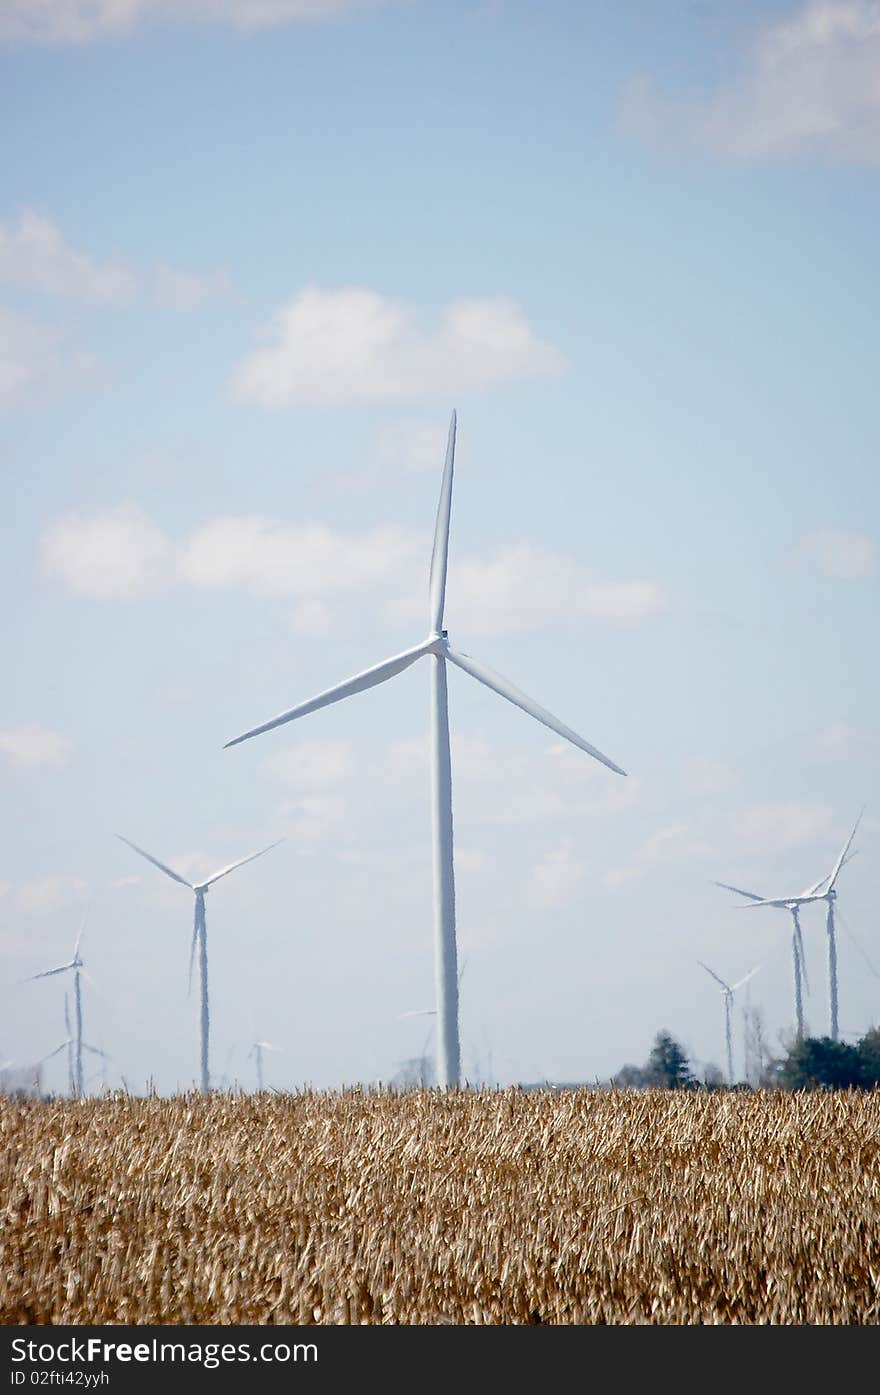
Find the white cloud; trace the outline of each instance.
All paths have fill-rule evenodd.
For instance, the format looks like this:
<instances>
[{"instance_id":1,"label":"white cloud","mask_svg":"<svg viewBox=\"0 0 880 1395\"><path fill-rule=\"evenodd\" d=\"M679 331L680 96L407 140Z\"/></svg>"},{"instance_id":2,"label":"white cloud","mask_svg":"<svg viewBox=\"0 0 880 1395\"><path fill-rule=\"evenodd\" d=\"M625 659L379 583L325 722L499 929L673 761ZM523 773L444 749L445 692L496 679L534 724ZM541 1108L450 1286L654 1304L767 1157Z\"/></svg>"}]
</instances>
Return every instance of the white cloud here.
<instances>
[{"instance_id":1,"label":"white cloud","mask_svg":"<svg viewBox=\"0 0 880 1395\"><path fill-rule=\"evenodd\" d=\"M161 305L179 311L189 311L209 300L227 292L229 288L228 277L220 273L202 276L178 270L165 264L160 264L155 268L154 281L156 298Z\"/></svg>"},{"instance_id":2,"label":"white cloud","mask_svg":"<svg viewBox=\"0 0 880 1395\"><path fill-rule=\"evenodd\" d=\"M374 453L378 468L388 473L419 473L438 470L444 459L447 440L448 426L432 419L404 418L387 424L380 429L375 442Z\"/></svg>"},{"instance_id":3,"label":"white cloud","mask_svg":"<svg viewBox=\"0 0 880 1395\"><path fill-rule=\"evenodd\" d=\"M296 746L274 753L266 762L266 768L286 782L294 786L315 789L330 785L336 785L348 778L353 768L352 749L349 742L342 740L314 741L303 741Z\"/></svg>"},{"instance_id":4,"label":"white cloud","mask_svg":"<svg viewBox=\"0 0 880 1395\"><path fill-rule=\"evenodd\" d=\"M871 740L865 732L842 720L836 720L816 732L807 742L807 756L820 761L829 761L853 759L864 754L870 748Z\"/></svg>"},{"instance_id":5,"label":"white cloud","mask_svg":"<svg viewBox=\"0 0 880 1395\"><path fill-rule=\"evenodd\" d=\"M733 828L736 835L743 840L771 847L787 847L811 842L819 835L828 832L832 825L831 811L826 805L790 802L768 803L752 806L741 811L733 817Z\"/></svg>"},{"instance_id":6,"label":"white cloud","mask_svg":"<svg viewBox=\"0 0 880 1395\"><path fill-rule=\"evenodd\" d=\"M826 577L844 580L856 580L874 577L878 571L878 550L875 541L866 533L854 530L819 529L803 537L791 554L791 561L795 564L810 565Z\"/></svg>"},{"instance_id":7,"label":"white cloud","mask_svg":"<svg viewBox=\"0 0 880 1395\"><path fill-rule=\"evenodd\" d=\"M90 517L69 514L50 525L41 542L42 565L46 576L60 581L79 594L101 599L134 597L162 585L166 579L172 548L160 530L135 506L127 504Z\"/></svg>"},{"instance_id":8,"label":"white cloud","mask_svg":"<svg viewBox=\"0 0 880 1395\"><path fill-rule=\"evenodd\" d=\"M697 795L708 795L728 792L740 783L740 776L724 763L708 758L697 758L690 761L685 771L685 783L690 792Z\"/></svg>"},{"instance_id":9,"label":"white cloud","mask_svg":"<svg viewBox=\"0 0 880 1395\"><path fill-rule=\"evenodd\" d=\"M608 870L603 879L608 886L615 887L644 876L657 868L684 863L703 858L714 852L714 847L696 830L686 822L677 822L658 829L646 839L628 864Z\"/></svg>"},{"instance_id":10,"label":"white cloud","mask_svg":"<svg viewBox=\"0 0 880 1395\"><path fill-rule=\"evenodd\" d=\"M281 807L281 815L287 821L281 826L284 835L299 843L306 839L313 843L323 838L330 828L342 818L346 811L346 802L339 794L314 790Z\"/></svg>"},{"instance_id":11,"label":"white cloud","mask_svg":"<svg viewBox=\"0 0 880 1395\"><path fill-rule=\"evenodd\" d=\"M426 331L417 324L410 308L367 289L353 288L329 292L311 285L276 312L265 335L269 346L253 351L238 368L232 383L233 398L268 408L305 405L329 406L349 403L423 399L482 389L504 382L558 375L566 366L560 351L535 336L516 304L504 298L453 301L442 311L438 328Z\"/></svg>"},{"instance_id":12,"label":"white cloud","mask_svg":"<svg viewBox=\"0 0 880 1395\"><path fill-rule=\"evenodd\" d=\"M257 516L233 516L214 519L195 531L181 551L180 574L192 583L205 586L238 585L262 594L310 597L343 593L378 581L393 573L413 552L421 539L407 530L392 527L380 528L358 535L343 535L317 524L288 524Z\"/></svg>"},{"instance_id":13,"label":"white cloud","mask_svg":"<svg viewBox=\"0 0 880 1395\"><path fill-rule=\"evenodd\" d=\"M36 290L95 303L120 303L130 298L134 289L134 278L125 267L112 263L101 265L66 244L58 228L49 220L28 209L20 214L17 225L0 223L0 281L24 289Z\"/></svg>"},{"instance_id":14,"label":"white cloud","mask_svg":"<svg viewBox=\"0 0 880 1395\"><path fill-rule=\"evenodd\" d=\"M146 288L146 277L118 261L99 262L68 244L55 222L31 210L23 210L16 222L0 223L0 282L17 288L98 305L119 305L131 302L138 292ZM228 276L220 273L199 275L159 263L152 269L152 292L159 304L177 310L188 311L229 290Z\"/></svg>"},{"instance_id":15,"label":"white cloud","mask_svg":"<svg viewBox=\"0 0 880 1395\"><path fill-rule=\"evenodd\" d=\"M695 143L722 157L764 159L809 155L870 165L880 164L880 0L812 0L784 18L766 23L755 36L739 74L708 97L674 99L658 94L651 79L639 78L625 91L623 119L632 132L649 140L668 139Z\"/></svg>"},{"instance_id":16,"label":"white cloud","mask_svg":"<svg viewBox=\"0 0 880 1395\"><path fill-rule=\"evenodd\" d=\"M331 621L327 600L359 592L362 588L392 588L396 599L386 600L388 617L423 624L422 602L412 582L414 567L426 557L426 536L400 527L381 527L349 535L315 523L290 523L259 516L234 515L210 519L177 544L131 504L91 516L69 515L51 523L42 540L43 571L81 594L104 598L131 597L173 582L205 587L236 587L260 595L293 597L297 603L289 622L296 633L323 633ZM663 589L653 581L595 582L584 575L572 558L523 544L500 552L488 561L463 560L450 573L449 614L459 616L469 634L518 632L583 619L627 626L662 614L668 605Z\"/></svg>"},{"instance_id":17,"label":"white cloud","mask_svg":"<svg viewBox=\"0 0 880 1395\"><path fill-rule=\"evenodd\" d=\"M338 489L345 492L369 490L397 477L440 470L445 457L448 426L433 420L408 417L387 423L377 432L365 461L355 469L342 472L336 477L335 484Z\"/></svg>"},{"instance_id":18,"label":"white cloud","mask_svg":"<svg viewBox=\"0 0 880 1395\"><path fill-rule=\"evenodd\" d=\"M497 634L517 632L585 619L621 626L633 625L663 614L670 604L660 584L648 579L600 583L588 577L572 557L523 543L503 548L487 559L461 559L449 573L447 613L452 624L459 617L458 626L471 634ZM414 615L418 600L410 596L403 602L392 603L391 611L394 616Z\"/></svg>"},{"instance_id":19,"label":"white cloud","mask_svg":"<svg viewBox=\"0 0 880 1395\"><path fill-rule=\"evenodd\" d=\"M254 516L233 516L211 519L177 543L136 506L126 504L93 515L69 514L49 524L40 542L43 573L79 594L101 599L128 599L178 583L204 587L237 587L261 595L292 596L298 601L289 620L294 633L321 633L329 627L331 615L325 600L393 580L397 582L416 552L425 550L422 536L390 526L348 536L317 524L290 524Z\"/></svg>"},{"instance_id":20,"label":"white cloud","mask_svg":"<svg viewBox=\"0 0 880 1395\"><path fill-rule=\"evenodd\" d=\"M547 852L532 870L529 889L529 899L535 907L543 909L557 908L571 902L584 876L583 866L574 858L572 842L566 839L560 846Z\"/></svg>"},{"instance_id":21,"label":"white cloud","mask_svg":"<svg viewBox=\"0 0 880 1395\"><path fill-rule=\"evenodd\" d=\"M58 378L63 368L72 366L76 371L83 366L82 361L64 362L61 352L63 334L57 329L40 324L14 313L0 306L0 405L10 405L32 387L42 383L51 383Z\"/></svg>"},{"instance_id":22,"label":"white cloud","mask_svg":"<svg viewBox=\"0 0 880 1395\"><path fill-rule=\"evenodd\" d=\"M59 733L32 723L0 731L0 752L7 757L11 764L23 768L33 768L62 765L66 762L70 748L70 742Z\"/></svg>"},{"instance_id":23,"label":"white cloud","mask_svg":"<svg viewBox=\"0 0 880 1395\"><path fill-rule=\"evenodd\" d=\"M330 627L332 619L332 613L329 607L322 601L315 599L310 599L302 602L294 608L290 618L290 628L292 633L313 635L325 633Z\"/></svg>"},{"instance_id":24,"label":"white cloud","mask_svg":"<svg viewBox=\"0 0 880 1395\"><path fill-rule=\"evenodd\" d=\"M39 915L47 914L64 908L82 899L87 885L78 878L60 875L29 882L22 886L18 894L19 907L28 914Z\"/></svg>"},{"instance_id":25,"label":"white cloud","mask_svg":"<svg viewBox=\"0 0 880 1395\"><path fill-rule=\"evenodd\" d=\"M4 0L0 12L0 40L52 44L75 44L127 35L140 26L151 22L226 26L245 31L332 19L346 13L377 7L384 0Z\"/></svg>"}]
</instances>

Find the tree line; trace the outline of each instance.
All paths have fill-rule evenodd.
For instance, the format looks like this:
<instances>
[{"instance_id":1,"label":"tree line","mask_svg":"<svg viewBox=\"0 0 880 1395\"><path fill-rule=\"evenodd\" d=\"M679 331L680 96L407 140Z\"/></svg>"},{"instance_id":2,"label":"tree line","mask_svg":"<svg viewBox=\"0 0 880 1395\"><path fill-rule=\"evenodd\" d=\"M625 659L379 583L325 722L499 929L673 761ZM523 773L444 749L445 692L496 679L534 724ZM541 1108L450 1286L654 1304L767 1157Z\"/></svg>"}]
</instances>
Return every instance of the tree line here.
<instances>
[{"instance_id":1,"label":"tree line","mask_svg":"<svg viewBox=\"0 0 880 1395\"><path fill-rule=\"evenodd\" d=\"M728 1083L717 1066L708 1065L700 1076L695 1073L683 1046L665 1029L657 1033L647 1062L641 1066L626 1064L611 1079L610 1084L615 1088L721 1089L871 1089L880 1085L880 1026L869 1029L854 1045L826 1037L808 1037L790 1042L779 1056L759 1055L759 1064L755 1080Z\"/></svg>"}]
</instances>

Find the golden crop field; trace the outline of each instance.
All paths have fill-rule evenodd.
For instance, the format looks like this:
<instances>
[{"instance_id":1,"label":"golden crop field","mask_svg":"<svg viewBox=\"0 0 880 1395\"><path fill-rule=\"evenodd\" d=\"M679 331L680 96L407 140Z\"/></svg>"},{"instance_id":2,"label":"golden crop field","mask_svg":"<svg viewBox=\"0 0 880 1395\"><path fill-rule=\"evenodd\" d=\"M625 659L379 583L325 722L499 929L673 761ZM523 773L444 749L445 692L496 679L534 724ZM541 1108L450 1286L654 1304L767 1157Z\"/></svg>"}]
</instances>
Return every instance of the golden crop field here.
<instances>
[{"instance_id":1,"label":"golden crop field","mask_svg":"<svg viewBox=\"0 0 880 1395\"><path fill-rule=\"evenodd\" d=\"M4 1323L299 1324L876 1324L880 1319L880 1092L755 1093L507 1089L448 1093L361 1091L98 1099L0 1102L2 1210L0 1314Z\"/></svg>"}]
</instances>

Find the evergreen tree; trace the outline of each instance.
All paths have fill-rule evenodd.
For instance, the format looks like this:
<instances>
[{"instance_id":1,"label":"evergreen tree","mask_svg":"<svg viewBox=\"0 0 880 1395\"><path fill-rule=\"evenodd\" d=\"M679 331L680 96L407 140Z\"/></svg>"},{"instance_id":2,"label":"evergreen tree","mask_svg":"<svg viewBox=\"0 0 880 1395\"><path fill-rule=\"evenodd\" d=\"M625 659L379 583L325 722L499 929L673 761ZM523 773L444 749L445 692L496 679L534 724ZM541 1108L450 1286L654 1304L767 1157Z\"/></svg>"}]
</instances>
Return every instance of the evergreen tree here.
<instances>
[{"instance_id":1,"label":"evergreen tree","mask_svg":"<svg viewBox=\"0 0 880 1395\"><path fill-rule=\"evenodd\" d=\"M647 1083L658 1088L695 1088L698 1083L690 1070L687 1055L667 1030L662 1030L656 1035L646 1068Z\"/></svg>"}]
</instances>

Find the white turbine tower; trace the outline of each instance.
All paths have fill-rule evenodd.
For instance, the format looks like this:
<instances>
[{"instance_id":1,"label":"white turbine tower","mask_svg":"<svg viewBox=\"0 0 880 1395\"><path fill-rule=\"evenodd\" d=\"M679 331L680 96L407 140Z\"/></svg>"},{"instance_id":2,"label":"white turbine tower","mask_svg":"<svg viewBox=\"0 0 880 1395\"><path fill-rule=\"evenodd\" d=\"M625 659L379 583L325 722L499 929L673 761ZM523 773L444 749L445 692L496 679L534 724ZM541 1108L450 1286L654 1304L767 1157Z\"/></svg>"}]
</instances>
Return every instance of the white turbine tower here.
<instances>
[{"instance_id":1,"label":"white turbine tower","mask_svg":"<svg viewBox=\"0 0 880 1395\"><path fill-rule=\"evenodd\" d=\"M833 1041L839 1038L837 957L834 912L836 896L836 880L842 868L856 853L849 850L865 808L860 813L830 873L799 894L774 898L769 898L719 882L715 884L747 898L751 904L747 907L768 906L788 910L794 919L793 948L795 979L795 999L798 1041L803 1038L804 1028L801 983L801 971L805 971L803 944L799 915L800 906L825 900L828 905L826 924L828 943L830 1034Z\"/></svg>"},{"instance_id":2,"label":"white turbine tower","mask_svg":"<svg viewBox=\"0 0 880 1395\"><path fill-rule=\"evenodd\" d=\"M733 985L729 985L702 961L697 960L701 967L720 985L724 1002L725 1018L725 1035L727 1062L728 1084L733 1087L734 1079L731 1017L733 996L737 989L744 985L759 969L760 965L756 966Z\"/></svg>"},{"instance_id":3,"label":"white turbine tower","mask_svg":"<svg viewBox=\"0 0 880 1395\"><path fill-rule=\"evenodd\" d=\"M172 879L193 891L195 899L193 936L191 942L189 966L189 990L191 986L194 957L197 945L199 950L200 980L200 1071L202 1092L208 1093L210 1089L209 1060L209 1012L205 896L211 886L220 879L239 867L263 855L284 840L279 840L262 849L223 867L201 882L193 884L158 859L118 833L116 836Z\"/></svg>"},{"instance_id":4,"label":"white turbine tower","mask_svg":"<svg viewBox=\"0 0 880 1395\"><path fill-rule=\"evenodd\" d=\"M443 626L456 433L456 412L452 413L435 530L429 582L429 634L421 642L226 742L226 748L372 687L396 676L422 657L429 657L431 676L431 726L436 1009L438 1026L438 1084L444 1089L459 1085L460 1065L455 918L451 768L446 673L448 661L620 775L627 773L567 726L494 671L451 647Z\"/></svg>"},{"instance_id":5,"label":"white turbine tower","mask_svg":"<svg viewBox=\"0 0 880 1395\"><path fill-rule=\"evenodd\" d=\"M67 996L65 994L65 1020L68 1037L51 1055L57 1054L64 1046L68 1046L72 1054L69 1058L70 1093L77 1098L83 1097L83 1072L82 1055L83 1049L96 1050L84 1042L82 1026L82 1002L81 975L91 980L86 970L80 951L86 920L86 911L77 937L71 961L28 977L27 982L68 972L73 972L75 1030L71 1031L68 1011Z\"/></svg>"}]
</instances>

